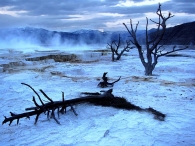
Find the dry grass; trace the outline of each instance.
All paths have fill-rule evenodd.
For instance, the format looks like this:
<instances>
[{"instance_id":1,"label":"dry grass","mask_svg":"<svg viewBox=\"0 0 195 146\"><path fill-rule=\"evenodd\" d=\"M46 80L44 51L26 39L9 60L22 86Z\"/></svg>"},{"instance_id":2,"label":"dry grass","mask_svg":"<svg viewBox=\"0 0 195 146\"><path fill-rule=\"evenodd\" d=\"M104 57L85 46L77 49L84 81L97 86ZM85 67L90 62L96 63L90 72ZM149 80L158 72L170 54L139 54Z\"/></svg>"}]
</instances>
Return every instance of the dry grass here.
<instances>
[{"instance_id":1,"label":"dry grass","mask_svg":"<svg viewBox=\"0 0 195 146\"><path fill-rule=\"evenodd\" d=\"M193 79L188 81L182 82L176 82L165 80L158 79L154 77L149 77L145 76L147 77L139 76L131 76L129 77L121 78L122 81L124 79L125 80L125 84L131 82L151 82L158 83L162 86L181 86L194 87L195 85L195 81L194 83Z\"/></svg>"}]
</instances>

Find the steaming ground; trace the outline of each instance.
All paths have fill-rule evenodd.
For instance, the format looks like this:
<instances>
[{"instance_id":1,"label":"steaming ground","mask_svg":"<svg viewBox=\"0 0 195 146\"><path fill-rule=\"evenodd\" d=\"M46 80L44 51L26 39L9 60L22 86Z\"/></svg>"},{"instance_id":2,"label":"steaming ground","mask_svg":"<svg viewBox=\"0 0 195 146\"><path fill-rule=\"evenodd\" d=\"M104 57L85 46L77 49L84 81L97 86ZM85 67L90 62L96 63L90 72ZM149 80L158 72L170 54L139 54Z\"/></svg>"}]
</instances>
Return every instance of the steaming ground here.
<instances>
[{"instance_id":1,"label":"steaming ground","mask_svg":"<svg viewBox=\"0 0 195 146\"><path fill-rule=\"evenodd\" d=\"M36 126L34 123L35 116L29 119L21 119L18 126L15 120L10 127L7 123L0 126L0 145L5 145L9 146L16 145L46 145L51 146L55 145L84 146L97 145L112 146L127 145L136 146L140 145L149 146L162 146L166 145L173 146L177 145L184 146L195 145L194 134L195 136L195 110L194 106L195 102L195 50L186 50L178 53L188 57L179 56L175 57L165 57L160 59L159 63L154 71L154 76L150 77L144 76L143 69L136 51L128 52L119 62L111 62L111 54L94 53L90 51L79 56L82 61L72 62L56 62L52 59L40 61L24 61L25 58L31 56L44 55L46 52L32 52L24 53L11 50L0 50L0 62L6 64L6 62L20 62L11 66L3 73L3 68L0 74L0 95L0 114L1 112L0 121L4 120L3 115L9 117L9 112L22 113L26 107L33 107L32 96L36 96L33 91L27 87L20 84L21 82L28 83L37 90L42 89L54 100L61 100L61 91L64 91L66 99L70 99L78 97L81 92L98 92L103 89L96 87L100 80L103 72L108 72L108 76L111 82L121 76L121 80L114 85L112 94L124 97L129 101L144 108L152 107L167 115L165 121L158 121L151 115L147 113L140 113L136 111L130 111L120 110L108 107L93 106L85 104L75 106L75 109L78 114L76 117L70 109L65 115L60 116L61 125L58 125L52 118L49 122L45 114L41 115Z\"/></svg>"}]
</instances>

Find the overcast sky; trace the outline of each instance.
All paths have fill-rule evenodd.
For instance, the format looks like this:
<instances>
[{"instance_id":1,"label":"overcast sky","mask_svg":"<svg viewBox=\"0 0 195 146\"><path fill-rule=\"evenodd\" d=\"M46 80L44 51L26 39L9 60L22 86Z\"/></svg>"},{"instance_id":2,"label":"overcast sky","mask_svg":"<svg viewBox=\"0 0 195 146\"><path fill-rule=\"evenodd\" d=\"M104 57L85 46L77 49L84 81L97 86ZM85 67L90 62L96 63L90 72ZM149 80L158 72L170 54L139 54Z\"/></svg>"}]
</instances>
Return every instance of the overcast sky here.
<instances>
[{"instance_id":1,"label":"overcast sky","mask_svg":"<svg viewBox=\"0 0 195 146\"><path fill-rule=\"evenodd\" d=\"M0 0L0 28L9 27L39 27L44 28L49 30L66 31L75 31L81 29L92 29L108 31L109 30L126 30L122 24L123 22L128 24L130 19L132 19L135 25L139 20L139 25L138 29L145 29L146 17L150 18L154 20L158 18L155 13L158 7L159 1L162 5L162 10L165 16L170 12L175 16L168 21L168 27L173 26L184 23L189 22L195 21L195 0ZM151 28L156 25L150 25Z\"/></svg>"}]
</instances>

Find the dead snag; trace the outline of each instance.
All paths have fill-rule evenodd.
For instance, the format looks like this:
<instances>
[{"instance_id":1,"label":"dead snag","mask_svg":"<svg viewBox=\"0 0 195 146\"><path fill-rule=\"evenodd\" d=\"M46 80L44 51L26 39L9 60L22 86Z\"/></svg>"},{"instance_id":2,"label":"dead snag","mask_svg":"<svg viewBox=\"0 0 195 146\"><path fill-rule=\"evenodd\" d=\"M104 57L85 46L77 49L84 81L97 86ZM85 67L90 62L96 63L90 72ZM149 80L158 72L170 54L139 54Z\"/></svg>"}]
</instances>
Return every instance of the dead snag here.
<instances>
[{"instance_id":1,"label":"dead snag","mask_svg":"<svg viewBox=\"0 0 195 146\"><path fill-rule=\"evenodd\" d=\"M121 42L121 38L119 33L118 41L113 40L110 44L108 42L107 47L107 48L111 50L112 54L112 61L119 60L120 60L120 59L124 52L128 52L131 50L129 49L133 49L135 47L133 46L130 47L131 43L130 41L126 41L126 45L125 45L122 47L123 44ZM118 51L121 50L120 52Z\"/></svg>"},{"instance_id":2,"label":"dead snag","mask_svg":"<svg viewBox=\"0 0 195 146\"><path fill-rule=\"evenodd\" d=\"M148 19L146 16L146 21L145 40L145 48L144 49L140 42L137 34L137 30L139 23L140 22L137 23L135 27L133 27L133 23L131 19L130 20L130 24L129 28L124 22L123 24L125 27L130 36L130 42L137 48L140 60L145 69L145 75L150 76L152 75L154 69L158 62L159 57L166 56L164 55L170 54L174 52L184 50L188 48L188 46L180 48L179 48L175 46L170 50L167 50L166 52L167 47L166 49L165 43L167 38L165 38L165 34L167 27L167 21L173 17L174 17L170 11L166 17L165 15L161 9L161 5L160 2L157 10L156 13L158 19L155 21L150 19L151 22L155 24L156 24L157 27L153 33L152 32L153 36L150 35L148 28L149 24Z\"/></svg>"}]
</instances>

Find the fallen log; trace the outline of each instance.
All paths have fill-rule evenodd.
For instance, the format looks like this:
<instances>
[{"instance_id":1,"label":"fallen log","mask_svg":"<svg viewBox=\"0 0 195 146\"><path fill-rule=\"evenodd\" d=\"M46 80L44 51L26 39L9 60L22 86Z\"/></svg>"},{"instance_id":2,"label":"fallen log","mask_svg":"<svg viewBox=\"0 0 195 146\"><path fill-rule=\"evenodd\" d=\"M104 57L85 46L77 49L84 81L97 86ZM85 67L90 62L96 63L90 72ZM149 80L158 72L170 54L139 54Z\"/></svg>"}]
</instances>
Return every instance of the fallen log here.
<instances>
[{"instance_id":1,"label":"fallen log","mask_svg":"<svg viewBox=\"0 0 195 146\"><path fill-rule=\"evenodd\" d=\"M50 101L46 103L45 104L42 100L39 95L30 85L23 83L22 84L27 86L31 88L37 95L42 105L39 105L36 100L34 96L33 97L34 107L31 107L24 109L28 112L20 113L22 114L17 114L10 112L11 113L11 117L5 117L4 122L3 120L2 124L9 122L9 126L15 120L17 120L17 124L19 124L19 120L22 118L26 118L30 119L31 116L36 116L35 121L35 125L37 122L40 114L45 113L47 114L47 119L53 118L59 125L60 123L58 120L55 115L55 111L57 110L58 118L60 113L62 113L60 114L66 113L66 107L70 107L76 116L78 115L73 107L75 105L86 103L98 106L112 107L120 109L130 110L134 110L142 112L148 112L154 115L155 119L162 121L164 121L166 115L150 107L145 109L135 105L127 101L125 98L121 97L117 97L112 94L112 89L106 91L102 94L98 93L91 93L85 92L81 93L85 95L86 96L73 99L65 100L63 94L62 95L62 101L54 101L46 95L47 94L42 91L44 90L40 90L44 97L48 99Z\"/></svg>"}]
</instances>

